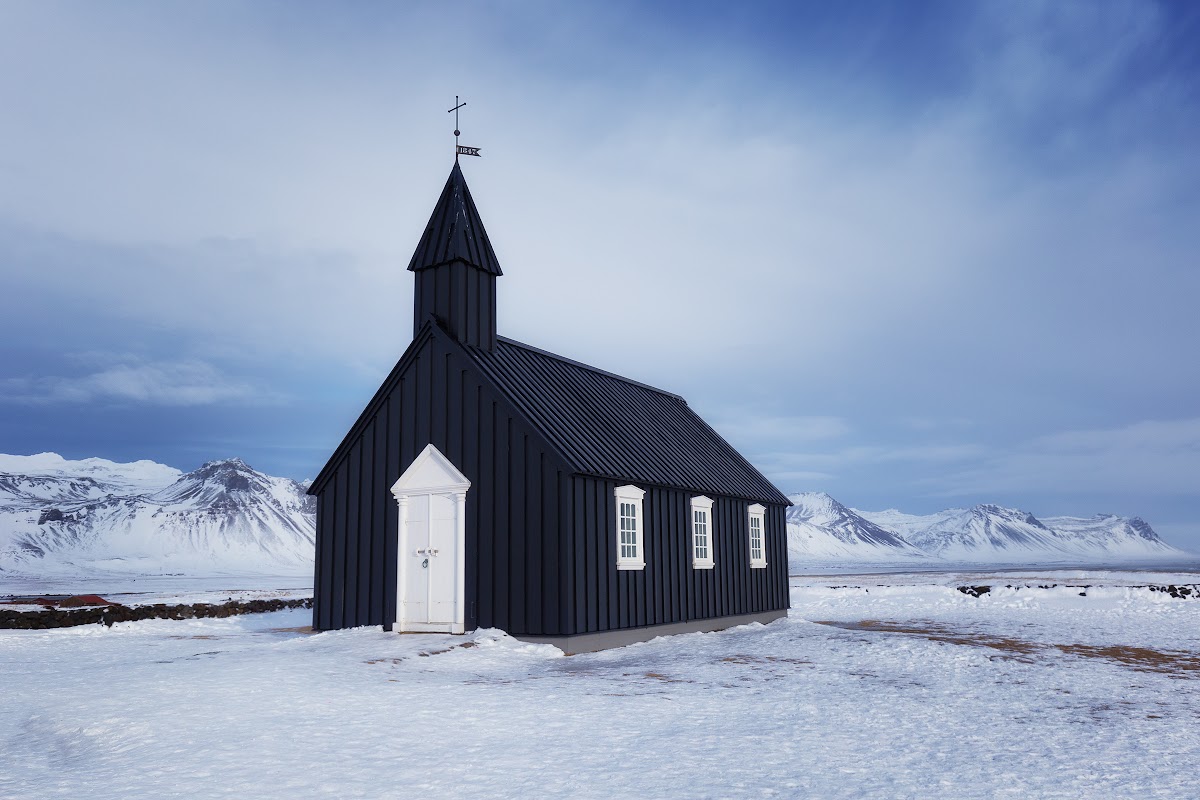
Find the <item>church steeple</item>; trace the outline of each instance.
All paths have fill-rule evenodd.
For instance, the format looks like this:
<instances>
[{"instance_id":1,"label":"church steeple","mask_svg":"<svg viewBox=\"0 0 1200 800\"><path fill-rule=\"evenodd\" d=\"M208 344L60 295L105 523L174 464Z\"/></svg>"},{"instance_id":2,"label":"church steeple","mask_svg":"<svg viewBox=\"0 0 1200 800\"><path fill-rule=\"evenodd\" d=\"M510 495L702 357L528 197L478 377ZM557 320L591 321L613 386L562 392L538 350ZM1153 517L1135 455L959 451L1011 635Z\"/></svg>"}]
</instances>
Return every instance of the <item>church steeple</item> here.
<instances>
[{"instance_id":1,"label":"church steeple","mask_svg":"<svg viewBox=\"0 0 1200 800\"><path fill-rule=\"evenodd\" d=\"M456 158L449 177L407 269L416 273L414 320L414 336L430 313L461 343L490 350L494 347L496 335L496 303L495 280L502 272Z\"/></svg>"}]
</instances>

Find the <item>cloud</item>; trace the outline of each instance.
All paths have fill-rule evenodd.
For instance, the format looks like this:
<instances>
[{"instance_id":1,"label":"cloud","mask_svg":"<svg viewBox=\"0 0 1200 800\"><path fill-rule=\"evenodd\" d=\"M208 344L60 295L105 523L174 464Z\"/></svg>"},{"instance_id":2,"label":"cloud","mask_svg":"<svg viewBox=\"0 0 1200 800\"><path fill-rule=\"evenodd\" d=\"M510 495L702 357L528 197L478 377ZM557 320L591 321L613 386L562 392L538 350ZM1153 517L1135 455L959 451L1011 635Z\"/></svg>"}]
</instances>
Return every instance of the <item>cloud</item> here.
<instances>
[{"instance_id":1,"label":"cloud","mask_svg":"<svg viewBox=\"0 0 1200 800\"><path fill-rule=\"evenodd\" d=\"M411 34L440 26L446 11L437 5L121 4L0 4L0 262L0 337L14 349L3 394L26 402L249 403L271 396L237 374L310 404L315 394L350 420L410 339L412 282L404 267L450 166L448 101L469 85L463 142L485 150L464 169L506 274L498 284L500 333L678 392L776 479L939 489L1120 483L1130 458L1143 459L1147 484L1182 483L1153 458L1193 467L1186 454L1109 439L1085 453L1039 432L1077 428L1080 407L1114 421L1165 419L1189 417L1200 386L1185 346L1197 340L1200 155L1193 142L1197 121L1193 28L1173 18L1185 5L1115 1L932 5L918 12L865 5L847 13L797 3L706 5L682 17L652 4L470 4L456 19L457 57L445 60L443 43ZM32 379L12 363L93 346L145 357ZM1005 443L1008 455L962 439Z\"/></svg>"},{"instance_id":2,"label":"cloud","mask_svg":"<svg viewBox=\"0 0 1200 800\"><path fill-rule=\"evenodd\" d=\"M792 487L816 481L829 485L832 481L844 482L868 474L888 474L879 470L891 471L894 476L887 481L895 486L908 483L915 471L941 470L956 465L977 461L987 450L982 446L971 443L951 443L884 446L861 444L844 445L826 450L747 450L753 462L775 481Z\"/></svg>"},{"instance_id":3,"label":"cloud","mask_svg":"<svg viewBox=\"0 0 1200 800\"><path fill-rule=\"evenodd\" d=\"M6 402L28 404L59 404L112 403L158 406L199 406L221 404L270 404L281 400L277 393L254 388L249 384L230 379L211 365L201 361L153 362L130 361L111 365L91 373L75 377L43 376L3 379L0 383L0 397Z\"/></svg>"},{"instance_id":4,"label":"cloud","mask_svg":"<svg viewBox=\"0 0 1200 800\"><path fill-rule=\"evenodd\" d=\"M1149 420L1115 428L1066 431L1042 436L985 459L968 469L926 481L942 496L1059 492L1138 494L1160 497L1174 495L1195 496L1200 469L1200 417L1163 421Z\"/></svg>"},{"instance_id":5,"label":"cloud","mask_svg":"<svg viewBox=\"0 0 1200 800\"><path fill-rule=\"evenodd\" d=\"M800 443L841 438L853 431L846 419L834 416L744 414L734 417L728 417L715 423L715 427L724 435L731 439L744 442L771 442L784 441Z\"/></svg>"}]
</instances>

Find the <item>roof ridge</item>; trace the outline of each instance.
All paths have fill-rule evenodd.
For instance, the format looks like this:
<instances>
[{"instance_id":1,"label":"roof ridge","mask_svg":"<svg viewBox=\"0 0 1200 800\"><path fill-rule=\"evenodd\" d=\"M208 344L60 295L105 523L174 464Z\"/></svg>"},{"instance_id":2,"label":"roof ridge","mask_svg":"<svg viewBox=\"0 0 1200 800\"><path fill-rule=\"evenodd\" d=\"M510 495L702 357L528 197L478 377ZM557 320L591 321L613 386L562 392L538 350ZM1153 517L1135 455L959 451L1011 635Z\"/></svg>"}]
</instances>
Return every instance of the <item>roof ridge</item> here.
<instances>
[{"instance_id":1,"label":"roof ridge","mask_svg":"<svg viewBox=\"0 0 1200 800\"><path fill-rule=\"evenodd\" d=\"M504 336L497 336L497 341L533 352L586 370L678 400L687 406L686 400L680 395L593 366Z\"/></svg>"}]
</instances>

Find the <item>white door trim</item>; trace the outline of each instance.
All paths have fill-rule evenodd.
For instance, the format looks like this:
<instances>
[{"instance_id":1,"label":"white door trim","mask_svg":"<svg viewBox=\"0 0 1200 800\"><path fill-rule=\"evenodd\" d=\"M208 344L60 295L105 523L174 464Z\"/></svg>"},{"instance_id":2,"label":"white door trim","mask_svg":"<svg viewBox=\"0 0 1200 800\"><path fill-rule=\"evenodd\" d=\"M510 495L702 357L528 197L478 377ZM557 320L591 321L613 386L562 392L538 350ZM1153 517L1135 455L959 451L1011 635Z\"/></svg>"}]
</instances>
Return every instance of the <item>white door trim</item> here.
<instances>
[{"instance_id":1,"label":"white door trim","mask_svg":"<svg viewBox=\"0 0 1200 800\"><path fill-rule=\"evenodd\" d=\"M399 508L398 557L395 629L401 632L410 631L465 633L465 499L471 483L433 444L429 444L417 457L391 488ZM409 553L411 547L408 519L409 499L419 495L453 497L455 501L455 548L453 570L455 607L452 622L432 622L405 619L404 590L408 583Z\"/></svg>"}]
</instances>

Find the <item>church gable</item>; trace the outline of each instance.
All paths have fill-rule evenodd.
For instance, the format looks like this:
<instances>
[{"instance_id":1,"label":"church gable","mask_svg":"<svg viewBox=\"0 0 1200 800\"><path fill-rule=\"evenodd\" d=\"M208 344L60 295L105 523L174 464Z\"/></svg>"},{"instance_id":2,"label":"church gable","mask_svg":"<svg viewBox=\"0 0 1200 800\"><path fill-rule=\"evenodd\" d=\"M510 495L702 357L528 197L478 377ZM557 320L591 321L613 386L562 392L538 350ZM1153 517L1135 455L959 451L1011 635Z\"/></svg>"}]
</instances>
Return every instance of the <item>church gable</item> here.
<instances>
[{"instance_id":1,"label":"church gable","mask_svg":"<svg viewBox=\"0 0 1200 800\"><path fill-rule=\"evenodd\" d=\"M319 497L317 580L314 620L320 630L375 623L389 627L396 618L398 512L393 490L402 474L419 483L459 475L470 484L466 499L465 609L467 626L501 627L513 633L561 631L565 621L561 534L569 511L558 499L571 471L555 450L469 359L465 348L429 319L309 491ZM429 447L435 447L441 460L430 458Z\"/></svg>"}]
</instances>

